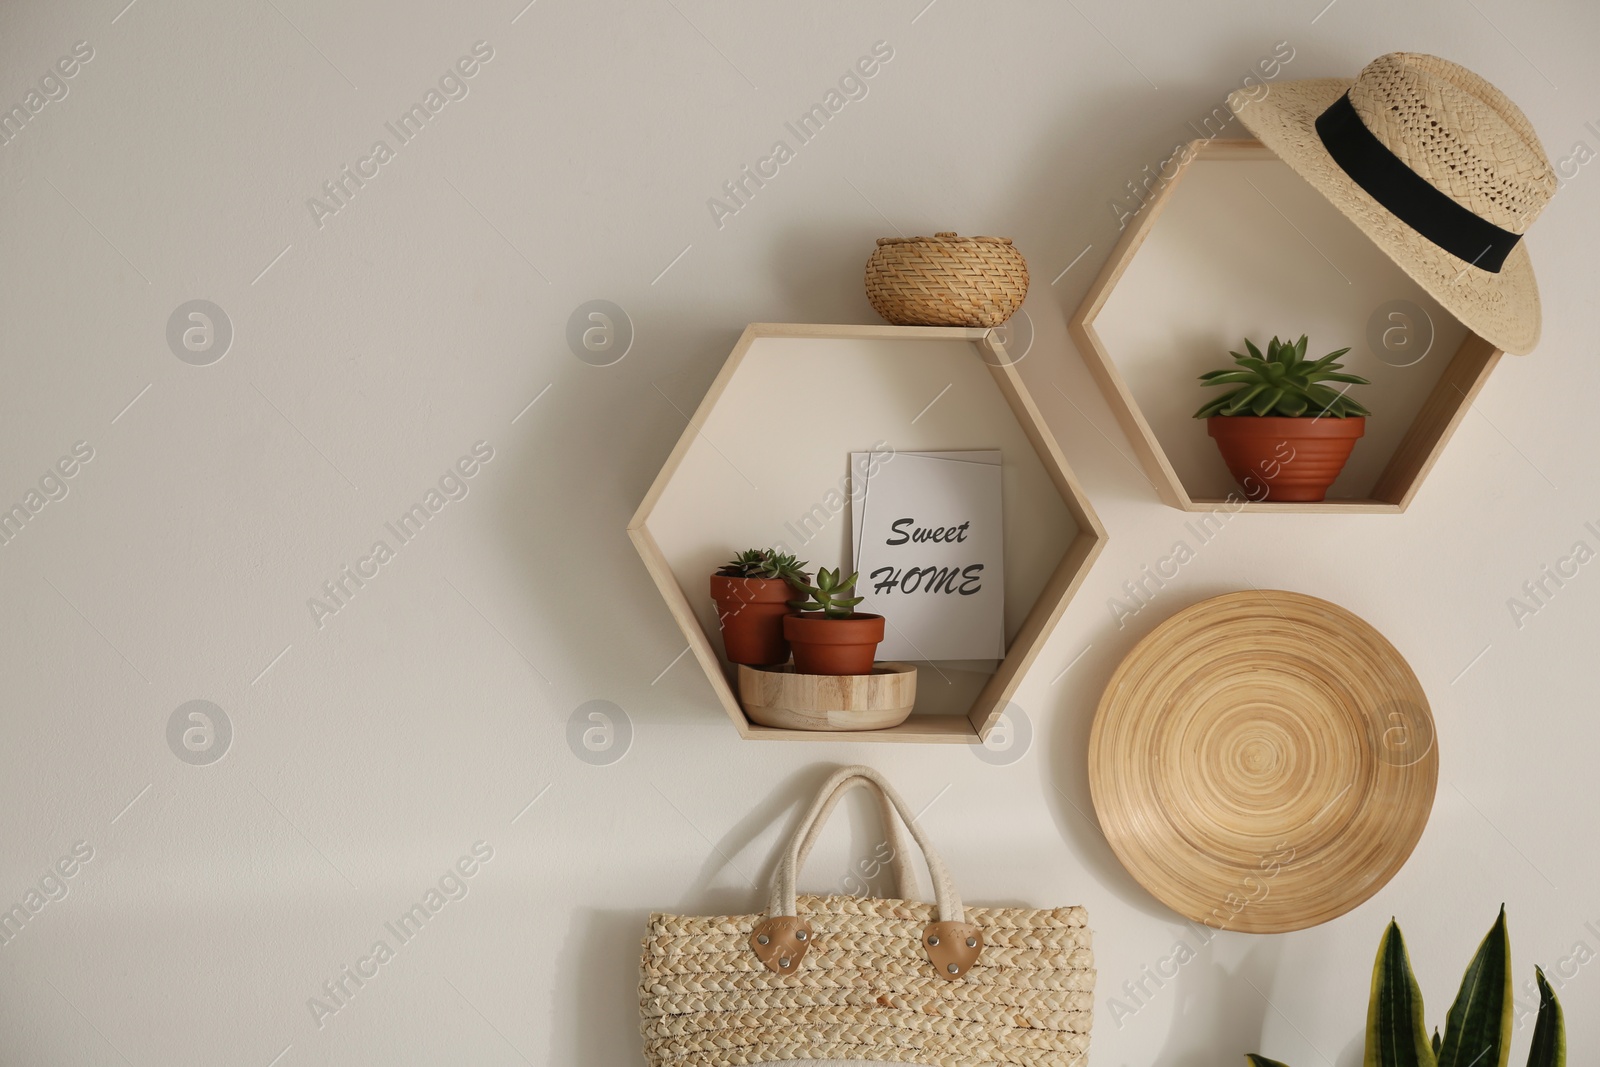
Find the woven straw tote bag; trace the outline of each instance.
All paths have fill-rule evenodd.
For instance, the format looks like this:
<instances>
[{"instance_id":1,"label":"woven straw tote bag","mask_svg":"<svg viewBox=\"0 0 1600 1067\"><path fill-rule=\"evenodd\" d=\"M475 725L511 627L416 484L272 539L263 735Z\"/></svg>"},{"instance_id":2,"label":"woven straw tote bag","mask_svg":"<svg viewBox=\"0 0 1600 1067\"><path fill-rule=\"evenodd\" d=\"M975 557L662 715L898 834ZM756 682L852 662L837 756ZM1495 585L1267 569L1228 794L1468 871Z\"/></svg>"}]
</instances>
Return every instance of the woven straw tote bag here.
<instances>
[{"instance_id":1,"label":"woven straw tote bag","mask_svg":"<svg viewBox=\"0 0 1600 1067\"><path fill-rule=\"evenodd\" d=\"M641 964L641 1022L646 1058L653 1067L703 1067L771 1063L811 1067L864 1062L891 1062L936 1067L975 1064L1069 1067L1087 1062L1094 978L1091 937L1082 907L1050 909L964 907L941 861L897 792L873 769L853 765L831 775L799 826L778 867L764 914L722 917L651 916ZM795 879L823 822L845 794L860 786L875 793L884 818L897 892L906 896L914 887L900 820L924 857L933 884L935 905L899 899L796 895Z\"/></svg>"}]
</instances>

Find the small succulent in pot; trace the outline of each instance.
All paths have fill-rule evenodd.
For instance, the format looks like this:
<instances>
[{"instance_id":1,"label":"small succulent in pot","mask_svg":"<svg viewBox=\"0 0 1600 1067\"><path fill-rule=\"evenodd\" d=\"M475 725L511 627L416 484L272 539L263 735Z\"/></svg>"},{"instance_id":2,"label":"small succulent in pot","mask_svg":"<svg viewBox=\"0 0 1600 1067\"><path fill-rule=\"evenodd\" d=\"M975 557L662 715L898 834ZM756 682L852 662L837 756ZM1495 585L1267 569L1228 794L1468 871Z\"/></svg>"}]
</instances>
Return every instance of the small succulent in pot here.
<instances>
[{"instance_id":1,"label":"small succulent in pot","mask_svg":"<svg viewBox=\"0 0 1600 1067\"><path fill-rule=\"evenodd\" d=\"M802 587L809 599L790 603L797 613L783 619L784 634L793 647L796 672L804 674L841 675L861 675L871 673L877 646L883 640L885 628L884 616L853 611L863 598L850 595L858 578L856 573L841 578L841 568L818 570L815 585L807 583Z\"/></svg>"},{"instance_id":2,"label":"small succulent in pot","mask_svg":"<svg viewBox=\"0 0 1600 1067\"><path fill-rule=\"evenodd\" d=\"M1363 435L1368 409L1328 383L1371 384L1366 378L1344 372L1338 359L1351 349L1339 349L1315 361L1305 360L1307 337L1303 334L1297 343L1272 339L1265 354L1246 338L1247 355L1230 351L1237 365L1199 376L1205 386L1236 386L1230 392L1203 405L1193 417L1208 419L1208 432L1216 441L1230 471L1252 499L1279 502L1320 502L1346 463L1357 439Z\"/></svg>"},{"instance_id":3,"label":"small succulent in pot","mask_svg":"<svg viewBox=\"0 0 1600 1067\"><path fill-rule=\"evenodd\" d=\"M802 592L810 577L805 564L794 556L770 548L745 550L712 574L709 589L717 607L725 650L730 661L754 666L782 664L790 658L790 646L783 633L783 620L789 610L789 602L797 592Z\"/></svg>"}]
</instances>

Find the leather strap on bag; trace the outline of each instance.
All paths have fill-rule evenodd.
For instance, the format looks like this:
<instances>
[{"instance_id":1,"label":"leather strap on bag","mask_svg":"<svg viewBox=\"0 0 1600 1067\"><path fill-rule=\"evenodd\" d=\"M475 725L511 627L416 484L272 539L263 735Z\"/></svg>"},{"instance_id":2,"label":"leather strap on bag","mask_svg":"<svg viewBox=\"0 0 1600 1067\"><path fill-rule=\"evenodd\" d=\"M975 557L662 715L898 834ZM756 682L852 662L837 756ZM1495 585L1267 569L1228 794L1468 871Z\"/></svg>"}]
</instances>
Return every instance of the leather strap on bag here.
<instances>
[{"instance_id":1,"label":"leather strap on bag","mask_svg":"<svg viewBox=\"0 0 1600 1067\"><path fill-rule=\"evenodd\" d=\"M939 920L926 925L921 936L922 946L937 975L952 982L967 973L983 947L981 928L965 922L964 907L941 859L916 824L904 800L876 771L862 765L842 768L826 781L797 830L774 878L766 919L756 925L749 940L750 947L767 968L778 974L794 974L813 942L814 932L809 922L797 914L795 880L823 820L832 812L842 794L860 785L877 791L890 834L899 842L895 823L902 823L923 854L933 885ZM896 873L903 896L910 885L909 869L897 865ZM896 848L897 858L905 850Z\"/></svg>"}]
</instances>

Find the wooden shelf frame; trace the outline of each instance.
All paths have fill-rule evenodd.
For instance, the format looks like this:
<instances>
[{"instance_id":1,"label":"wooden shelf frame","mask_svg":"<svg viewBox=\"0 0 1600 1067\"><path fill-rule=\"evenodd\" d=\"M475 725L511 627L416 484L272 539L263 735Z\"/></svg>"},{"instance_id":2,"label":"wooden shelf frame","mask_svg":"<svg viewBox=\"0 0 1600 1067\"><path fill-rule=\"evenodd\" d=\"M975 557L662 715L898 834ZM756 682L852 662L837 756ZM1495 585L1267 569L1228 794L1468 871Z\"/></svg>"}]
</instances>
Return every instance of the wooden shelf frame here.
<instances>
[{"instance_id":1,"label":"wooden shelf frame","mask_svg":"<svg viewBox=\"0 0 1600 1067\"><path fill-rule=\"evenodd\" d=\"M723 708L743 738L766 740L981 744L994 727L1107 541L1107 533L994 330L953 327L908 327L877 325L754 324L747 326L628 525L628 533ZM1005 656L965 716L913 714L902 725L882 730L851 732L791 730L761 726L748 720L720 660L712 637L700 625L687 591L680 584L649 526L652 513L754 342L762 338L799 338L894 341L968 341L988 371L1077 527L1077 534L1069 543L1007 649Z\"/></svg>"},{"instance_id":2,"label":"wooden shelf frame","mask_svg":"<svg viewBox=\"0 0 1600 1067\"><path fill-rule=\"evenodd\" d=\"M1271 150L1254 140L1217 141L1198 139L1190 143L1187 156L1128 227L1068 323L1068 329L1164 504L1190 512L1210 512L1221 508L1258 513L1404 513L1499 360L1503 352L1469 330L1366 498L1332 499L1316 503L1279 503L1193 496L1183 484L1094 324L1117 284L1156 225L1166 204L1191 168L1207 162L1235 162L1279 159Z\"/></svg>"}]
</instances>

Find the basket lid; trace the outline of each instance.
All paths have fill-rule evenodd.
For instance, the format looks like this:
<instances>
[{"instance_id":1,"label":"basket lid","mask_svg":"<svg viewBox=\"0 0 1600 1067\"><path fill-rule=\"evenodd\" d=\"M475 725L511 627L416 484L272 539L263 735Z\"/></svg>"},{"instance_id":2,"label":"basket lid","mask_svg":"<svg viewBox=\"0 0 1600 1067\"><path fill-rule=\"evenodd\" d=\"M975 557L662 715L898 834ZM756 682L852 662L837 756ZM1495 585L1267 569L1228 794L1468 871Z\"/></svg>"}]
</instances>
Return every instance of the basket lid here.
<instances>
[{"instance_id":1,"label":"basket lid","mask_svg":"<svg viewBox=\"0 0 1600 1067\"><path fill-rule=\"evenodd\" d=\"M963 237L954 232L937 232L931 237L926 236L906 237L879 237L875 243L879 246L902 244L967 244L984 243L1010 246L1013 242L1011 238L986 236L971 236Z\"/></svg>"}]
</instances>

